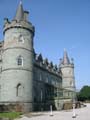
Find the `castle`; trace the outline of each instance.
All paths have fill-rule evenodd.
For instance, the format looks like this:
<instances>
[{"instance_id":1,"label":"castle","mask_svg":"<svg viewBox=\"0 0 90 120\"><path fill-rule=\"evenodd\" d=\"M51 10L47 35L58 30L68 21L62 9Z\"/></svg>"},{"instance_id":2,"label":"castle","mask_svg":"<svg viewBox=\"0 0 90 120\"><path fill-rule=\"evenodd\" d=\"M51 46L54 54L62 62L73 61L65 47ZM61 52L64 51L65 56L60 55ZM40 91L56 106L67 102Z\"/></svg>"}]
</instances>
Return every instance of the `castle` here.
<instances>
[{"instance_id":1,"label":"castle","mask_svg":"<svg viewBox=\"0 0 90 120\"><path fill-rule=\"evenodd\" d=\"M3 29L4 40L0 42L0 105L10 106L13 105L13 109L17 111L23 111L44 110L49 110L51 104L53 107L53 109L60 110L63 108L63 104L68 101L72 101L75 88L74 67L74 65L73 60L70 60L65 49L63 59L60 60L59 66L55 65L53 65L53 63L48 61L48 59L43 59L42 55L41 54L37 55L33 47L33 40L35 31L35 27L33 26L31 22L28 21L28 16L29 12L28 11L24 11L23 6L21 1L17 9L16 14L12 21L9 21L7 17L4 20L4 31Z\"/></svg>"}]
</instances>

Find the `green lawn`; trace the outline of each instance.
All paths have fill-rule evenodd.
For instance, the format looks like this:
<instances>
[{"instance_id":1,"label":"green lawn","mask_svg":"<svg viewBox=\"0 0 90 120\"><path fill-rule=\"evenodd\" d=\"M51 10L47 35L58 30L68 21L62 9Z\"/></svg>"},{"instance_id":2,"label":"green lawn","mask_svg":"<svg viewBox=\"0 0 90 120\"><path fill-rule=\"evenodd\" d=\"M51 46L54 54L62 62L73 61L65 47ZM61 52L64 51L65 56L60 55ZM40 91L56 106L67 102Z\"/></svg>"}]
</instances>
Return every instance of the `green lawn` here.
<instances>
[{"instance_id":1,"label":"green lawn","mask_svg":"<svg viewBox=\"0 0 90 120\"><path fill-rule=\"evenodd\" d=\"M6 113L0 113L0 118L10 118L11 120L16 118L20 117L21 113L17 112L8 112Z\"/></svg>"}]
</instances>

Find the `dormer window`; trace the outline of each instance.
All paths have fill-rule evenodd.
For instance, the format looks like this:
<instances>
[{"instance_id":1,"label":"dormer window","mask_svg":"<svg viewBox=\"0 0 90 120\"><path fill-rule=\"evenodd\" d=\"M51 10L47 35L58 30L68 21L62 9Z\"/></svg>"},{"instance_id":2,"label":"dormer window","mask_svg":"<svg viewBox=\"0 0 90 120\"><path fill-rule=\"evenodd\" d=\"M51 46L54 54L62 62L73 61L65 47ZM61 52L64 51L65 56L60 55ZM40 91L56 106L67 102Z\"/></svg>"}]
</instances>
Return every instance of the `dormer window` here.
<instances>
[{"instance_id":1,"label":"dormer window","mask_svg":"<svg viewBox=\"0 0 90 120\"><path fill-rule=\"evenodd\" d=\"M22 56L18 56L17 63L18 66L23 66L23 57Z\"/></svg>"},{"instance_id":2,"label":"dormer window","mask_svg":"<svg viewBox=\"0 0 90 120\"><path fill-rule=\"evenodd\" d=\"M24 43L24 38L21 34L18 39L18 42L23 43Z\"/></svg>"}]
</instances>

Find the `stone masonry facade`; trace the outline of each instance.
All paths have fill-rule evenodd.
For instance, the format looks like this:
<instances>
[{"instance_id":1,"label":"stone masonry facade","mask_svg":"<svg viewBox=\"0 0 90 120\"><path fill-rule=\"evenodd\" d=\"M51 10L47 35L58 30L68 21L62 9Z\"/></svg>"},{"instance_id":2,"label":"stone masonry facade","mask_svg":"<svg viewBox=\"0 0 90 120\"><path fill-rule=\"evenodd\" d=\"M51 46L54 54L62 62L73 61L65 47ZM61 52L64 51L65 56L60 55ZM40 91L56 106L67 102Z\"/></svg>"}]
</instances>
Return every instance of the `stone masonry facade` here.
<instances>
[{"instance_id":1,"label":"stone masonry facade","mask_svg":"<svg viewBox=\"0 0 90 120\"><path fill-rule=\"evenodd\" d=\"M50 105L52 105L53 109L58 110L64 109L63 108L63 106L65 102L71 102L73 99L73 94L75 91L75 86L74 69L74 65L73 60L70 60L65 49L63 57L60 61L59 65L54 65L53 62L49 62L47 58L45 60L42 56L42 54L37 54L34 49L33 47L33 43L35 31L35 27L33 26L31 22L28 21L28 16L29 12L28 11L24 11L23 6L21 1L17 9L16 14L12 21L9 21L7 17L4 20L4 26L3 30L4 40L0 42L0 104L1 106L4 111L3 104L6 110L12 110L26 112L33 111L48 110L50 109Z\"/></svg>"}]
</instances>

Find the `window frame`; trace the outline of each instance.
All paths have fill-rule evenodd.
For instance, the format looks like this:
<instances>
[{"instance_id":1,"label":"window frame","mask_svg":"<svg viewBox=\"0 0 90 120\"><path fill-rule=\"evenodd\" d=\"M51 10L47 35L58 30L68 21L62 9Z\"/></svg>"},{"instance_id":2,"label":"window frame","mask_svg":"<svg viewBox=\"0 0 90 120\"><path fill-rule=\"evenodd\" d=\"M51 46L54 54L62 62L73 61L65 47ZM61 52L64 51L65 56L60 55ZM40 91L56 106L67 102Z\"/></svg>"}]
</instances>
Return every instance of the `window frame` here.
<instances>
[{"instance_id":1,"label":"window frame","mask_svg":"<svg viewBox=\"0 0 90 120\"><path fill-rule=\"evenodd\" d=\"M23 58L20 54L17 59L17 65L19 66L23 66Z\"/></svg>"}]
</instances>

